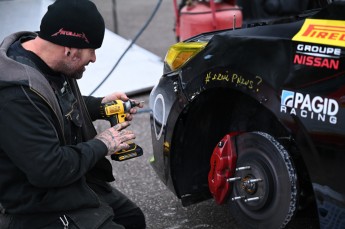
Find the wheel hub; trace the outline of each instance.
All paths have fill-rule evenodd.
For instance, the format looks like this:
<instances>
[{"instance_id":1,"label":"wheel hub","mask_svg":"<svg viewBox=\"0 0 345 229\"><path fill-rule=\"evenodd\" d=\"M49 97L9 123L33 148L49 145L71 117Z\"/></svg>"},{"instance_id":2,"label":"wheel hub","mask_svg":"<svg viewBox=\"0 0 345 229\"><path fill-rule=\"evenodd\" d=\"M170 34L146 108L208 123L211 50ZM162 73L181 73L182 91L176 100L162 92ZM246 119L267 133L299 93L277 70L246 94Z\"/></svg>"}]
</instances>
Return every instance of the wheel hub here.
<instances>
[{"instance_id":1,"label":"wheel hub","mask_svg":"<svg viewBox=\"0 0 345 229\"><path fill-rule=\"evenodd\" d=\"M236 138L236 146L237 158L235 172L228 180L231 184L231 201L230 206L231 214L237 219L242 222L248 227L258 224L257 228L283 228L290 221L296 210L297 198L296 173L288 152L280 143L271 136L262 132L253 132L239 135Z\"/></svg>"},{"instance_id":2,"label":"wheel hub","mask_svg":"<svg viewBox=\"0 0 345 229\"><path fill-rule=\"evenodd\" d=\"M257 183L252 181L255 180L255 177L251 175L246 175L241 181L241 186L242 190L248 194L253 195L257 190Z\"/></svg>"}]
</instances>

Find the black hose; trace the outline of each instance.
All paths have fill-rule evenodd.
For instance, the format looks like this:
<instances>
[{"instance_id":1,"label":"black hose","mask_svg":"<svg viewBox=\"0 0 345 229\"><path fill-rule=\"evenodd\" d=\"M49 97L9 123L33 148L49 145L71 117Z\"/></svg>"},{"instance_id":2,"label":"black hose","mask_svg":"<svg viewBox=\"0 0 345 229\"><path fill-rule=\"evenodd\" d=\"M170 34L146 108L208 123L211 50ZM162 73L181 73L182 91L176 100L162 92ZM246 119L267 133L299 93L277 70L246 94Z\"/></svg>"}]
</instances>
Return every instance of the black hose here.
<instances>
[{"instance_id":1,"label":"black hose","mask_svg":"<svg viewBox=\"0 0 345 229\"><path fill-rule=\"evenodd\" d=\"M116 3L116 0L112 0L112 5L113 5L112 9L113 17L114 29L114 33L118 33L118 29L117 18Z\"/></svg>"},{"instance_id":2,"label":"black hose","mask_svg":"<svg viewBox=\"0 0 345 229\"><path fill-rule=\"evenodd\" d=\"M156 5L156 6L151 15L144 25L139 31L127 48L120 57L111 70L107 75L95 89L89 94L90 96L94 94L109 77L118 65L122 59L128 51L140 36L145 30L154 17L158 10L162 2L162 0L158 0L158 2Z\"/></svg>"}]
</instances>

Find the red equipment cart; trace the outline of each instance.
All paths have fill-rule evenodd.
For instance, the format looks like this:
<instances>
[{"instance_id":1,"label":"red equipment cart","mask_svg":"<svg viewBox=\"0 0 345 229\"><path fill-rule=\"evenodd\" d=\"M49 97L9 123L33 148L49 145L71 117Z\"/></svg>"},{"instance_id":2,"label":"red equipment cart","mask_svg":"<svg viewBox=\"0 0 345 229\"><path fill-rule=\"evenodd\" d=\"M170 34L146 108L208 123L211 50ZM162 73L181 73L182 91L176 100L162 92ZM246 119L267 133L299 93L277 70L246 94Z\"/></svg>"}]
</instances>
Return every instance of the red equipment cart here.
<instances>
[{"instance_id":1,"label":"red equipment cart","mask_svg":"<svg viewBox=\"0 0 345 229\"><path fill-rule=\"evenodd\" d=\"M235 4L235 0L187 0L183 6L177 4L177 0L174 0L174 6L176 22L175 23L175 31L177 40L181 41L201 33L206 32L217 30L229 29L234 28L241 28L243 19L241 8Z\"/></svg>"}]
</instances>

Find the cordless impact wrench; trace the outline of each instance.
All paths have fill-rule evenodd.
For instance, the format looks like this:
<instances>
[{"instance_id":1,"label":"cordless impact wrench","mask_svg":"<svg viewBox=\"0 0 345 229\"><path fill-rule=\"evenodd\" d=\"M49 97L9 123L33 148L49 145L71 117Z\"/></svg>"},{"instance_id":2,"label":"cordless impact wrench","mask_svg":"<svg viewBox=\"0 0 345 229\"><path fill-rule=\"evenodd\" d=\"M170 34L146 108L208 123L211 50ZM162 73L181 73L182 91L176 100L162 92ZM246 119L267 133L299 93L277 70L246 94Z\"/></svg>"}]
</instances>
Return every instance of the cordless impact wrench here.
<instances>
[{"instance_id":1,"label":"cordless impact wrench","mask_svg":"<svg viewBox=\"0 0 345 229\"><path fill-rule=\"evenodd\" d=\"M129 100L125 102L121 100L115 100L110 102L104 103L102 103L100 108L100 112L103 118L105 118L110 121L111 126L124 122L126 117L126 114L129 113L131 108L138 106L141 102L136 102ZM143 151L141 147L138 145L132 142L126 142L129 144L129 148L118 151L111 155L111 159L117 161L122 161L137 157L143 155Z\"/></svg>"}]
</instances>

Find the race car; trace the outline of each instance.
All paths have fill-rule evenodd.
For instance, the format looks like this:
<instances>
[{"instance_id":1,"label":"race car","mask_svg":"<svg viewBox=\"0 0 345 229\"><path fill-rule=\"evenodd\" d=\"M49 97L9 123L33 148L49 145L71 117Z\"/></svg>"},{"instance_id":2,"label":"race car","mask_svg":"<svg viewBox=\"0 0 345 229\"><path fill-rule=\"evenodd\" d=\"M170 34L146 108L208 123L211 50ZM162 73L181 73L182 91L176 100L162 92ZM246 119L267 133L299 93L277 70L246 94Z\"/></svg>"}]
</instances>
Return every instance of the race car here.
<instances>
[{"instance_id":1,"label":"race car","mask_svg":"<svg viewBox=\"0 0 345 229\"><path fill-rule=\"evenodd\" d=\"M288 227L300 217L308 217L308 227L301 226L297 228L345 228L345 183L342 177L345 165L345 2L335 0L321 8L306 11L294 16L263 22L252 23L239 29L219 31L201 34L171 46L166 55L163 74L158 83L150 93L151 125L153 148L153 157L151 164L161 180L181 201L185 207L213 197L215 204L227 204L233 217L245 228L281 228Z\"/></svg>"}]
</instances>

